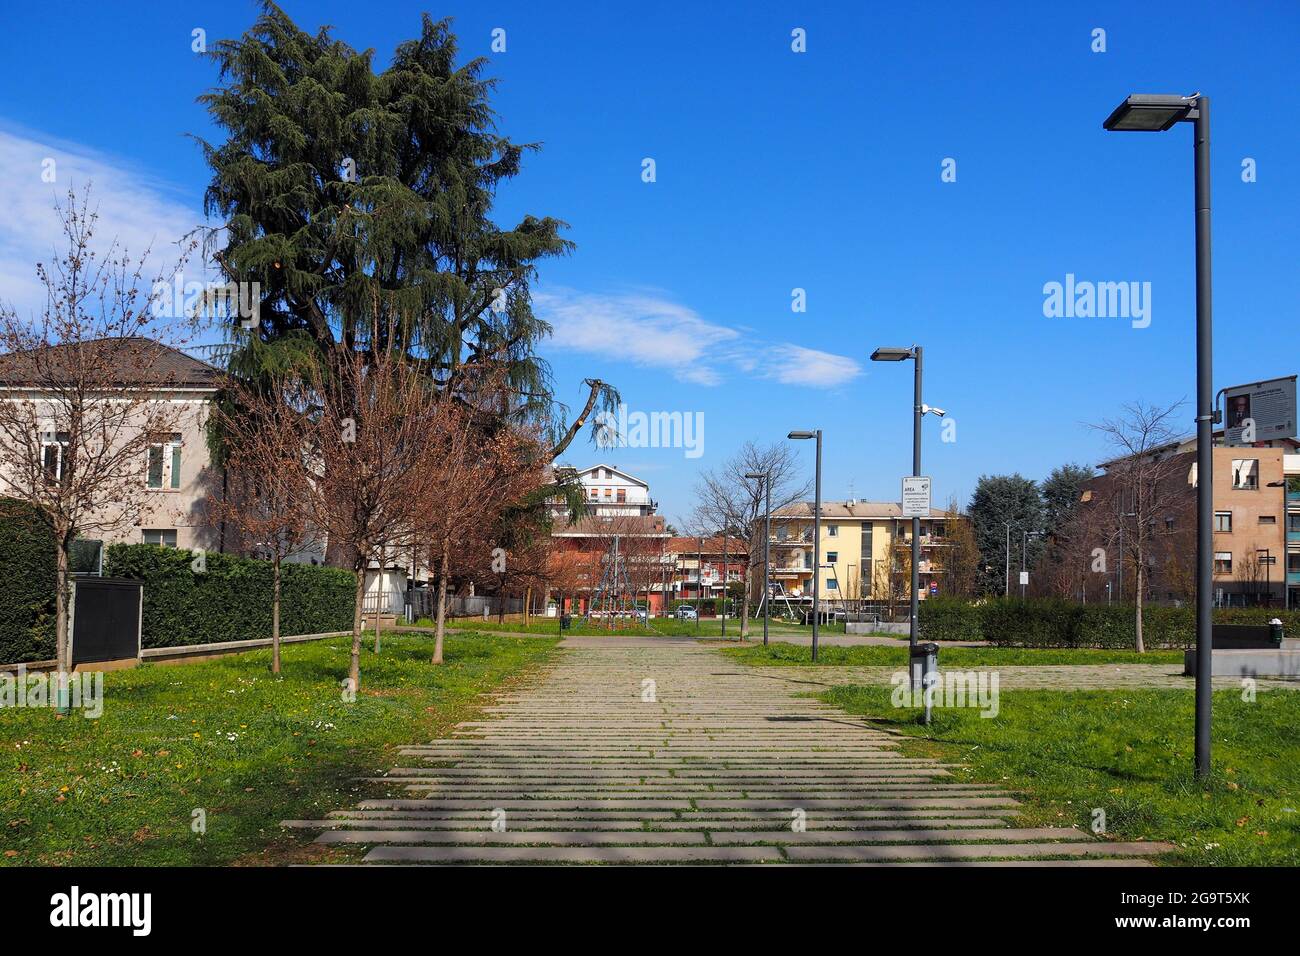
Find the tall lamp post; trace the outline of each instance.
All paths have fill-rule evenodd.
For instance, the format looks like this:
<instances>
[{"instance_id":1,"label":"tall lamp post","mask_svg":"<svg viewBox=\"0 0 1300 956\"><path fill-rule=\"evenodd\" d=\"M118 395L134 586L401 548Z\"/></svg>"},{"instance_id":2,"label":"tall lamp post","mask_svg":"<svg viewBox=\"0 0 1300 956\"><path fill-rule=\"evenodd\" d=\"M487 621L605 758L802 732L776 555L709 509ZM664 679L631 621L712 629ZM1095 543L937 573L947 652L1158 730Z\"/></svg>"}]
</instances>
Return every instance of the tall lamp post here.
<instances>
[{"instance_id":1,"label":"tall lamp post","mask_svg":"<svg viewBox=\"0 0 1300 956\"><path fill-rule=\"evenodd\" d=\"M811 656L813 663L818 660L819 617L820 535L822 443L822 429L814 430L798 430L789 432L787 438L793 440L815 439L816 443L814 525L813 611L811 645Z\"/></svg>"},{"instance_id":2,"label":"tall lamp post","mask_svg":"<svg viewBox=\"0 0 1300 956\"><path fill-rule=\"evenodd\" d=\"M1021 569L1022 575L1022 579L1020 585L1022 602L1025 597L1025 591L1026 585L1022 574L1027 570L1027 561L1026 557L1027 547L1027 538L1031 536L1038 537L1043 533L1039 531L1031 531L1022 529L1022 565Z\"/></svg>"},{"instance_id":3,"label":"tall lamp post","mask_svg":"<svg viewBox=\"0 0 1300 956\"><path fill-rule=\"evenodd\" d=\"M726 617L728 582L727 543L726 529L724 524L723 536L722 593L721 616L721 634L724 639L726 635Z\"/></svg>"},{"instance_id":4,"label":"tall lamp post","mask_svg":"<svg viewBox=\"0 0 1300 956\"><path fill-rule=\"evenodd\" d=\"M922 374L923 348L917 344L909 348L887 347L877 348L870 356L872 361L903 361L909 359L914 361L913 446L912 476L921 476L921 424L924 414L932 413L941 418L945 414L944 410L924 405L922 399ZM909 644L912 649L916 647L919 609L920 517L912 517L911 567L911 594L909 636Z\"/></svg>"},{"instance_id":5,"label":"tall lamp post","mask_svg":"<svg viewBox=\"0 0 1300 956\"><path fill-rule=\"evenodd\" d=\"M1005 561L1004 582L1004 596L1009 598L1010 592L1010 580L1009 576L1010 564L1010 540L1011 522L1004 522L1006 529Z\"/></svg>"},{"instance_id":6,"label":"tall lamp post","mask_svg":"<svg viewBox=\"0 0 1300 956\"><path fill-rule=\"evenodd\" d=\"M766 647L769 639L770 597L770 473L746 473L744 478L758 480L764 495L764 527L763 550L764 582L762 603L764 616L763 623L763 642Z\"/></svg>"},{"instance_id":7,"label":"tall lamp post","mask_svg":"<svg viewBox=\"0 0 1300 956\"><path fill-rule=\"evenodd\" d=\"M1212 297L1211 282L1210 99L1198 93L1190 96L1130 94L1102 124L1107 131L1165 132L1180 122L1193 122L1196 310L1197 536L1195 745L1195 768L1198 779L1208 779L1211 765L1211 695L1213 531L1212 478L1213 474Z\"/></svg>"}]
</instances>

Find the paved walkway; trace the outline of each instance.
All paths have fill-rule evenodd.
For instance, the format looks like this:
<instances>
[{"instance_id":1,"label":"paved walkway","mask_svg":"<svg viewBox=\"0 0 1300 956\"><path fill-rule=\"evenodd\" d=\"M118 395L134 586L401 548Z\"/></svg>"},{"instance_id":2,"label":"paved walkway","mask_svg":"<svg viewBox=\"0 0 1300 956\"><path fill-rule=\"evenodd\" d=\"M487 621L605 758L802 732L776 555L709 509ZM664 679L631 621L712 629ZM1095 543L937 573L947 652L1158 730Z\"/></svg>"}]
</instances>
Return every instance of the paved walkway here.
<instances>
[{"instance_id":1,"label":"paved walkway","mask_svg":"<svg viewBox=\"0 0 1300 956\"><path fill-rule=\"evenodd\" d=\"M794 696L810 688L778 678L789 668L747 668L689 640L577 638L567 642L557 663L488 706L484 720L461 724L451 738L403 749L404 763L381 780L392 788L388 798L366 800L323 821L283 821L286 826L323 830L318 843L364 845L366 863L851 863L1033 864L1130 865L1170 847L1155 843L1103 841L1075 828L1017 827L1017 801L996 787L960 782L942 762L900 756L895 738L812 698Z\"/></svg>"},{"instance_id":2,"label":"paved walkway","mask_svg":"<svg viewBox=\"0 0 1300 956\"><path fill-rule=\"evenodd\" d=\"M966 673L997 672L1000 690L1021 689L1073 690L1125 689L1132 688L1194 690L1194 678L1183 675L1183 664L1008 665L965 667L944 667L940 651L940 671L954 670ZM842 684L889 685L896 674L906 671L902 666L765 666L760 669L771 680L805 685L805 689ZM1258 678L1257 688L1300 690L1300 681L1282 679ZM1242 678L1225 676L1212 678L1215 690L1242 688Z\"/></svg>"}]
</instances>

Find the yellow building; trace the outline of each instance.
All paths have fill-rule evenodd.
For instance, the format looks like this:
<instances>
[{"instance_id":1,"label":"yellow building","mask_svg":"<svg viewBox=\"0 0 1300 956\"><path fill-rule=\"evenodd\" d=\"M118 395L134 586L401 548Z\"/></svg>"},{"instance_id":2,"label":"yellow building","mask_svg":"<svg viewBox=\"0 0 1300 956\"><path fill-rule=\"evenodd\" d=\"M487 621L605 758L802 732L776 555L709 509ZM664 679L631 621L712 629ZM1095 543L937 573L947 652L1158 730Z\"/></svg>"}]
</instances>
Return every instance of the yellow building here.
<instances>
[{"instance_id":1,"label":"yellow building","mask_svg":"<svg viewBox=\"0 0 1300 956\"><path fill-rule=\"evenodd\" d=\"M911 518L903 518L898 503L850 501L822 503L820 595L825 600L887 600L891 578L910 590ZM799 502L772 513L771 558L771 581L792 597L811 597L814 555L813 540L813 502ZM931 591L931 587L941 588L942 575L947 569L944 552L949 546L946 532L949 521L967 519L940 509L931 509L931 517L921 520L921 555L919 570L922 599Z\"/></svg>"}]
</instances>

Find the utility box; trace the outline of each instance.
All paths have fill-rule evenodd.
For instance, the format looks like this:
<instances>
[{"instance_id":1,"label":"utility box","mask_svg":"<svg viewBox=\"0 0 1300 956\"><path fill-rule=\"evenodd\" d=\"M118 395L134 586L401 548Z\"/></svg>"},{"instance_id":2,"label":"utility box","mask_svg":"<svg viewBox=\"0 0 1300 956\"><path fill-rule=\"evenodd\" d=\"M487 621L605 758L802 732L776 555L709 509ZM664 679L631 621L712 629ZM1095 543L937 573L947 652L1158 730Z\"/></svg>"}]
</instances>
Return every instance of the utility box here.
<instances>
[{"instance_id":1,"label":"utility box","mask_svg":"<svg viewBox=\"0 0 1300 956\"><path fill-rule=\"evenodd\" d=\"M71 663L75 671L81 665L133 666L141 659L141 645L143 602L143 582L138 580L95 577L74 578L69 629Z\"/></svg>"}]
</instances>

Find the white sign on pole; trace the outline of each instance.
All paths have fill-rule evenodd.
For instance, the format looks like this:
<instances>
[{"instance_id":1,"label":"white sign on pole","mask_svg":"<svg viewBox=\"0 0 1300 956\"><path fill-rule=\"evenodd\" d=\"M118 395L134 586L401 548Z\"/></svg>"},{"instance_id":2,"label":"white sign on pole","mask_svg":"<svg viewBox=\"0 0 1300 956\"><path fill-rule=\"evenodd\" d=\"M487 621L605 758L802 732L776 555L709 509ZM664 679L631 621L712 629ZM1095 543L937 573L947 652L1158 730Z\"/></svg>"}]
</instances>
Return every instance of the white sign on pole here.
<instances>
[{"instance_id":1,"label":"white sign on pole","mask_svg":"<svg viewBox=\"0 0 1300 956\"><path fill-rule=\"evenodd\" d=\"M1029 571L1019 571L1019 584L1023 586L1028 585L1029 581Z\"/></svg>"},{"instance_id":2,"label":"white sign on pole","mask_svg":"<svg viewBox=\"0 0 1300 956\"><path fill-rule=\"evenodd\" d=\"M901 500L902 518L929 518L931 510L931 477L909 476L902 479L902 495Z\"/></svg>"},{"instance_id":3,"label":"white sign on pole","mask_svg":"<svg viewBox=\"0 0 1300 956\"><path fill-rule=\"evenodd\" d=\"M1226 410L1225 431L1228 445L1250 445L1256 442L1272 439L1295 438L1297 431L1296 375L1290 377L1228 388L1224 392Z\"/></svg>"}]
</instances>

